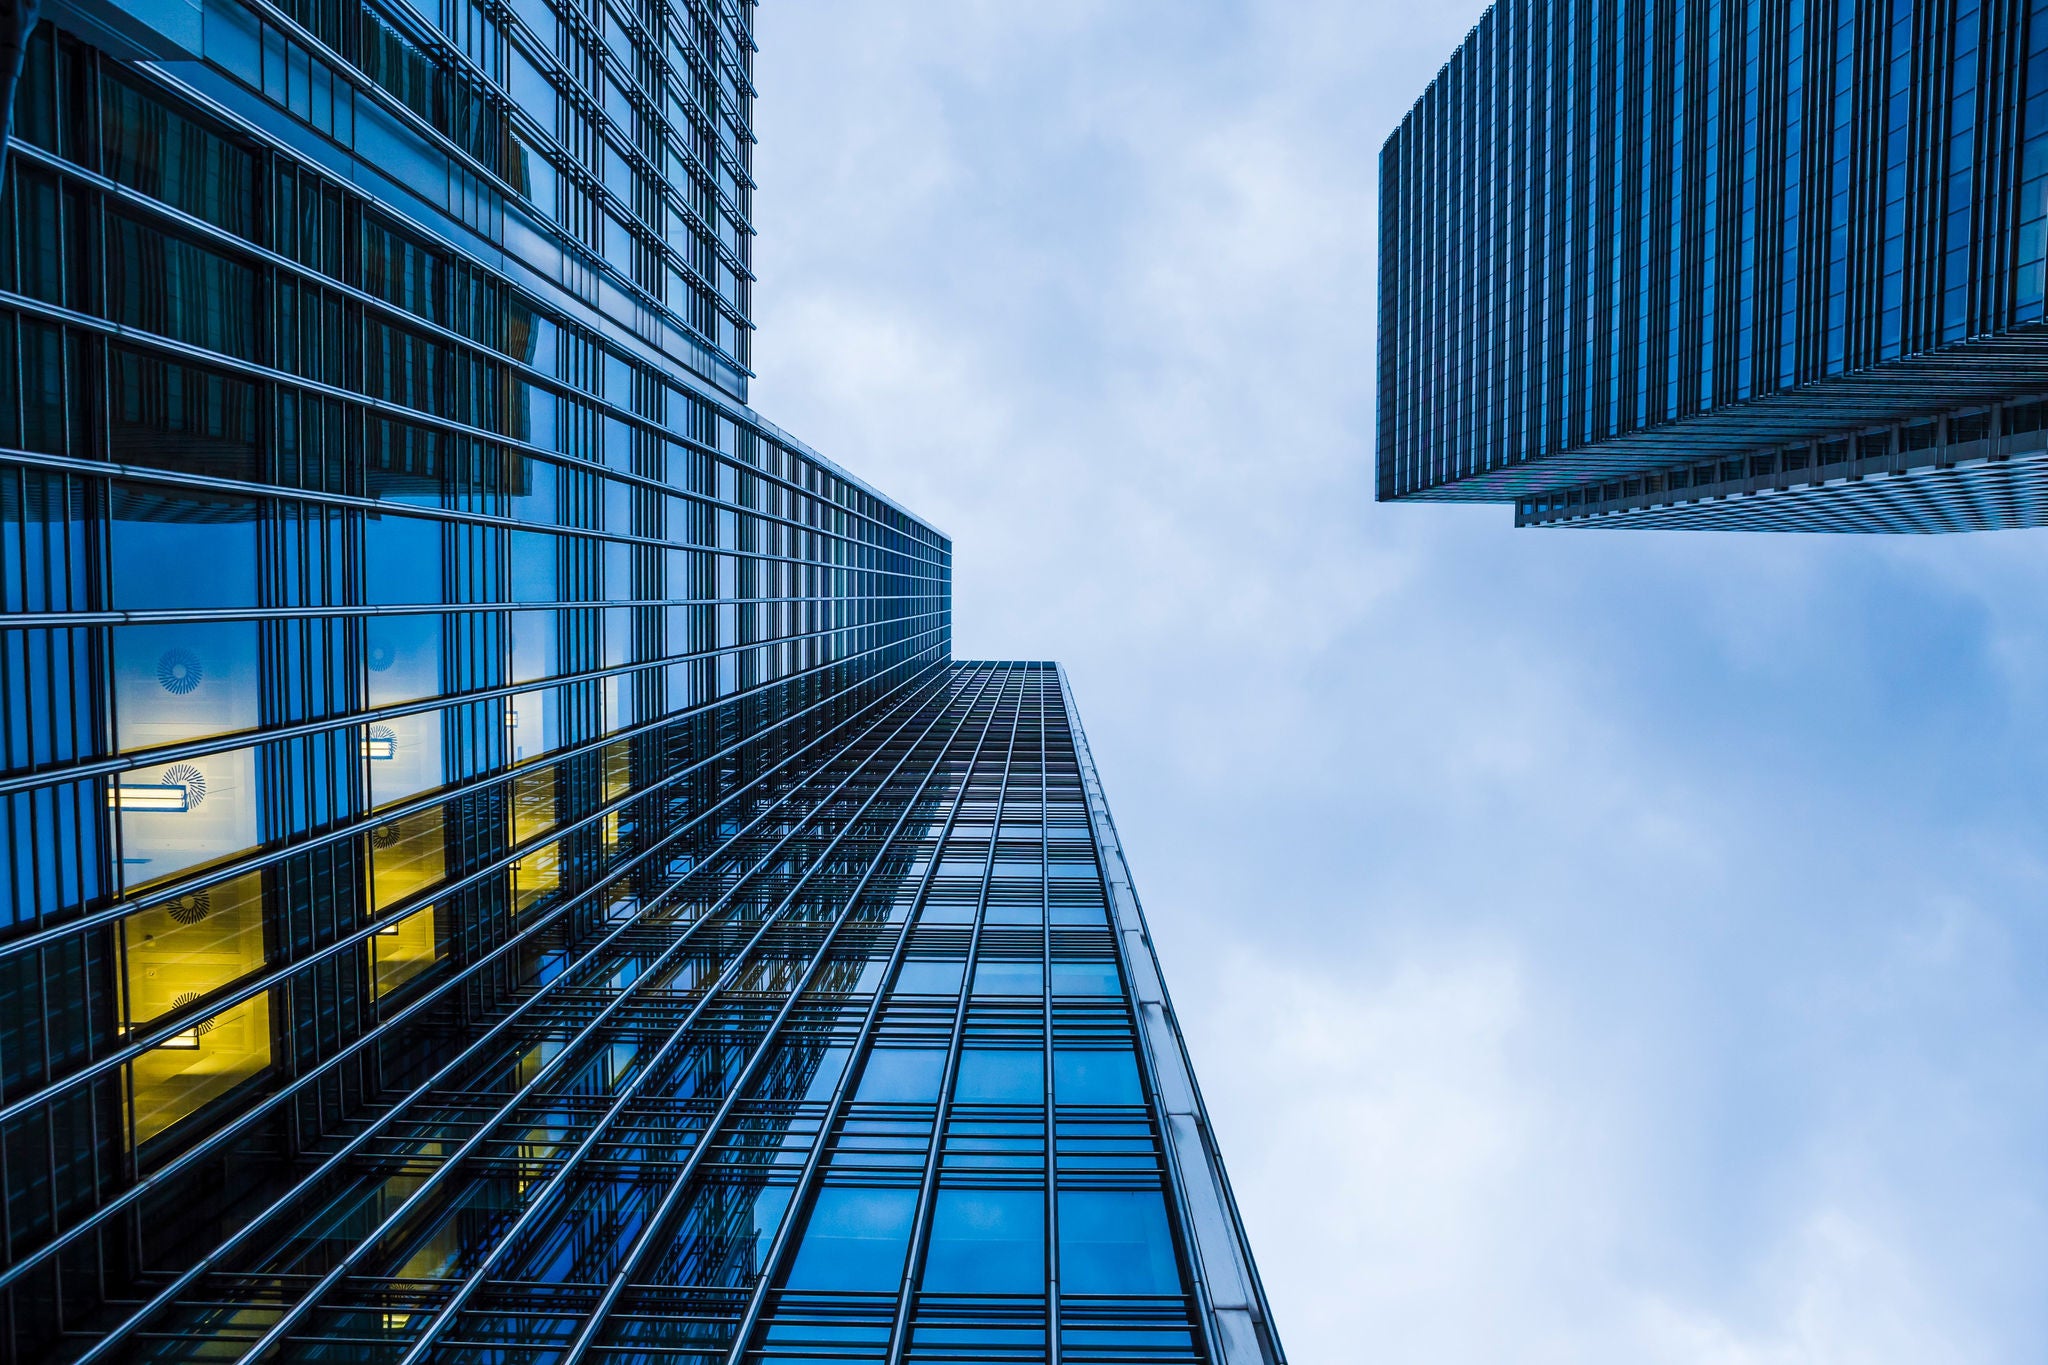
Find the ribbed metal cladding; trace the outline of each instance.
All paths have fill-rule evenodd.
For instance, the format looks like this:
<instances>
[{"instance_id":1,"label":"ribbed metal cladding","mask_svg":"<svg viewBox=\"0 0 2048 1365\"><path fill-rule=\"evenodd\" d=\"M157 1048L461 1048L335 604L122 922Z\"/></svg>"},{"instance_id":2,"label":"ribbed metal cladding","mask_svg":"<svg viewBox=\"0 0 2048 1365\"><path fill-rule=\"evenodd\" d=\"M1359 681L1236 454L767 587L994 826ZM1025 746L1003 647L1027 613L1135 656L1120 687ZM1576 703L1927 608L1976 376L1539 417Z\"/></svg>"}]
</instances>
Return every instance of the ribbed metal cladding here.
<instances>
[{"instance_id":1,"label":"ribbed metal cladding","mask_svg":"<svg viewBox=\"0 0 2048 1365\"><path fill-rule=\"evenodd\" d=\"M1512 501L1595 480L1660 470L1716 450L1737 453L2048 389L2048 327L2043 318L2044 217L2048 217L2048 0L1502 0L1474 28L1382 149L1378 498Z\"/></svg>"}]
</instances>

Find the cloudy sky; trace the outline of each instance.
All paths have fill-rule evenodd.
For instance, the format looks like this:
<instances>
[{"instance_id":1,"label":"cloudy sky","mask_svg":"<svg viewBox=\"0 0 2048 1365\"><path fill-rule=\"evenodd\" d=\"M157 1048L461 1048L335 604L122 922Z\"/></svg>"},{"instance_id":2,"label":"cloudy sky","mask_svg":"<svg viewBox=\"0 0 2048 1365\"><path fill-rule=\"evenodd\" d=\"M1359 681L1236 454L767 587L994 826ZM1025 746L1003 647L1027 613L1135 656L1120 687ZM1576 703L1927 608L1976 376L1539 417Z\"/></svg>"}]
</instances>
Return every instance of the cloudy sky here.
<instances>
[{"instance_id":1,"label":"cloudy sky","mask_svg":"<svg viewBox=\"0 0 2048 1365\"><path fill-rule=\"evenodd\" d=\"M2048 792L2048 537L2026 532L1924 541L1513 530L1506 507L1380 506L1371 501L1375 160L1381 140L1482 9L1474 0L769 0L760 7L758 408L945 528L955 539L960 657L1056 657L1069 667L1292 1360L1392 1365L2036 1362L2048 1356Z\"/></svg>"}]
</instances>

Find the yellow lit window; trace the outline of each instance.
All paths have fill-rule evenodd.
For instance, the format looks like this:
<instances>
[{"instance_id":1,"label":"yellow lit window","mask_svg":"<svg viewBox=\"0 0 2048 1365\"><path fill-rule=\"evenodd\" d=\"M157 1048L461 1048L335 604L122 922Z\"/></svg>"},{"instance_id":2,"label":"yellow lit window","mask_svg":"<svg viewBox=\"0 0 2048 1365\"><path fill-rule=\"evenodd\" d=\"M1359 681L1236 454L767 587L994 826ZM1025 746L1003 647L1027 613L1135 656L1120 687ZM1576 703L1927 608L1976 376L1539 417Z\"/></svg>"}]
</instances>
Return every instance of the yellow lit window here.
<instances>
[{"instance_id":1,"label":"yellow lit window","mask_svg":"<svg viewBox=\"0 0 2048 1365\"><path fill-rule=\"evenodd\" d=\"M242 979L263 966L265 959L261 875L252 874L165 901L130 916L121 922L126 981L125 1022L130 1026L143 1024Z\"/></svg>"},{"instance_id":2,"label":"yellow lit window","mask_svg":"<svg viewBox=\"0 0 2048 1365\"><path fill-rule=\"evenodd\" d=\"M515 843L523 843L552 829L557 822L556 795L556 772L552 764L518 773L513 780L513 837Z\"/></svg>"},{"instance_id":3,"label":"yellow lit window","mask_svg":"<svg viewBox=\"0 0 2048 1365\"><path fill-rule=\"evenodd\" d=\"M149 1050L131 1064L133 1135L139 1145L268 1068L271 1059L268 997L266 993L199 1022L164 1045Z\"/></svg>"},{"instance_id":4,"label":"yellow lit window","mask_svg":"<svg viewBox=\"0 0 2048 1365\"><path fill-rule=\"evenodd\" d=\"M434 907L427 906L383 925L371 939L372 961L376 995L380 998L412 979L434 963L441 954L436 932Z\"/></svg>"},{"instance_id":5,"label":"yellow lit window","mask_svg":"<svg viewBox=\"0 0 2048 1365\"><path fill-rule=\"evenodd\" d=\"M436 807L376 827L371 831L372 889L372 908L375 913L442 882L446 876L446 844L442 808Z\"/></svg>"},{"instance_id":6,"label":"yellow lit window","mask_svg":"<svg viewBox=\"0 0 2048 1365\"><path fill-rule=\"evenodd\" d=\"M610 801L624 795L631 787L631 764L630 741L620 740L607 745L602 752L602 764L605 787L605 800Z\"/></svg>"},{"instance_id":7,"label":"yellow lit window","mask_svg":"<svg viewBox=\"0 0 2048 1365\"><path fill-rule=\"evenodd\" d=\"M514 913L522 913L542 897L556 889L560 883L560 846L558 841L538 849L514 863L511 870Z\"/></svg>"}]
</instances>

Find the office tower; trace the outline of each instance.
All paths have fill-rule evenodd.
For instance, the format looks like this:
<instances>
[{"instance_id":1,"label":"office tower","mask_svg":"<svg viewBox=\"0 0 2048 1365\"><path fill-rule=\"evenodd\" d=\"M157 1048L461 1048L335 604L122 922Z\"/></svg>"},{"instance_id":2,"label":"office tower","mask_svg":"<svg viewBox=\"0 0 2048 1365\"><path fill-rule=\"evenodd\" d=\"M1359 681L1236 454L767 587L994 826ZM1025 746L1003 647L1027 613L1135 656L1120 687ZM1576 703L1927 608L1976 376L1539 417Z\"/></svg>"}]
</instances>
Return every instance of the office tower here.
<instances>
[{"instance_id":1,"label":"office tower","mask_svg":"<svg viewBox=\"0 0 2048 1365\"><path fill-rule=\"evenodd\" d=\"M2043 310L2048 192L2048 5L2039 0L1816 0L1501 0L1481 20L1386 143L1381 158L1378 498L1513 502L1517 525L1843 531L1943 531L2048 525L2048 327Z\"/></svg>"},{"instance_id":2,"label":"office tower","mask_svg":"<svg viewBox=\"0 0 2048 1365\"><path fill-rule=\"evenodd\" d=\"M1278 1361L1262 1298L1063 678L1052 665L952 662L949 540L748 409L751 4L63 0L30 44L0 207L0 831L0 1310L11 1359L856 1360Z\"/></svg>"}]
</instances>

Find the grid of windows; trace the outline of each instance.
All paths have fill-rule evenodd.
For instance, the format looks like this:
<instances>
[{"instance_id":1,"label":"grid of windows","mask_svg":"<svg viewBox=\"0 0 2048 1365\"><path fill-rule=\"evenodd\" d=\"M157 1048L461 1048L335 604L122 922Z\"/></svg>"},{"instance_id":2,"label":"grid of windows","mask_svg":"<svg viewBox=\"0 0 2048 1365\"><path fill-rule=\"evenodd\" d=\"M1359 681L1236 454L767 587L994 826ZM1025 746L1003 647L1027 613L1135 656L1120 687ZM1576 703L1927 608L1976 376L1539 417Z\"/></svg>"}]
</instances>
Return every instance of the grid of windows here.
<instances>
[{"instance_id":1,"label":"grid of windows","mask_svg":"<svg viewBox=\"0 0 2048 1365\"><path fill-rule=\"evenodd\" d=\"M444 0L432 13L386 0L207 0L197 61L130 62L46 23L30 45L0 197L0 1035L0 1326L10 1358L610 1361L997 1361L1276 1365L1283 1361L1064 678L1052 664L951 662L951 543L746 408L751 0Z\"/></svg>"},{"instance_id":2,"label":"grid of windows","mask_svg":"<svg viewBox=\"0 0 2048 1365\"><path fill-rule=\"evenodd\" d=\"M2048 388L2048 322L2042 311L2048 223L2048 0L1501 0L1482 19L1385 145L1381 158L1378 497L1544 502L1565 487L1656 475L1715 454L1731 460L1861 427L1944 412Z\"/></svg>"},{"instance_id":3,"label":"grid of windows","mask_svg":"<svg viewBox=\"0 0 2048 1365\"><path fill-rule=\"evenodd\" d=\"M2048 400L2036 398L1965 409L1942 416L1848 431L1832 437L1668 468L1660 472L1576 486L1517 503L1517 526L1912 533L2007 529L2048 525Z\"/></svg>"},{"instance_id":4,"label":"grid of windows","mask_svg":"<svg viewBox=\"0 0 2048 1365\"><path fill-rule=\"evenodd\" d=\"M0 679L8 704L0 754L0 826L11 854L0 898L0 1168L14 1340L39 1341L164 1262L163 1210L233 1216L195 1196L230 1164L250 1191L290 1170L388 1082L395 1019L441 1028L494 1017L545 950L658 886L675 861L679 826L810 725L943 662L950 640L950 544L700 379L687 347L661 352L532 267L323 156L261 68L125 65L45 24L28 56L0 220ZM434 125L398 129L417 155L461 120L444 69L393 37L371 41L379 11L353 5L337 46ZM241 122L199 86L233 77L244 99L275 95L267 122ZM265 10L262 51L291 19Z\"/></svg>"}]
</instances>

